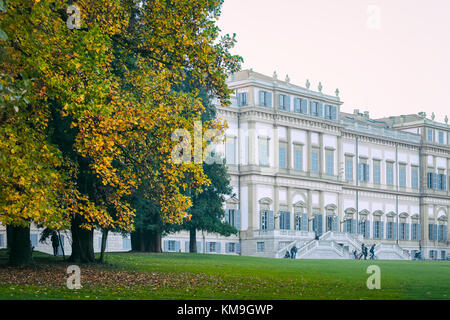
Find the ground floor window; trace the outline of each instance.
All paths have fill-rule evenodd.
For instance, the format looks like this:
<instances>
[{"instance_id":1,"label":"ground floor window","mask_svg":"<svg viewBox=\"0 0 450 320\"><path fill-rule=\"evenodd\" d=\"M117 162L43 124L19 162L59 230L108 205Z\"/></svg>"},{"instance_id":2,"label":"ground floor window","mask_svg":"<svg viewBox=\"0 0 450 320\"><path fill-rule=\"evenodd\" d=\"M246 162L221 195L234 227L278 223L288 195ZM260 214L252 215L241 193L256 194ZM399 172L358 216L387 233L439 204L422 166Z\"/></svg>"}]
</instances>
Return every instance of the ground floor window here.
<instances>
[{"instance_id":1,"label":"ground floor window","mask_svg":"<svg viewBox=\"0 0 450 320\"><path fill-rule=\"evenodd\" d=\"M257 242L257 252L264 252L265 250L265 243L263 242Z\"/></svg>"},{"instance_id":2,"label":"ground floor window","mask_svg":"<svg viewBox=\"0 0 450 320\"><path fill-rule=\"evenodd\" d=\"M236 252L236 247L235 243L228 243L227 248L227 252L232 253Z\"/></svg>"},{"instance_id":3,"label":"ground floor window","mask_svg":"<svg viewBox=\"0 0 450 320\"><path fill-rule=\"evenodd\" d=\"M446 252L447 251L443 250L441 252L441 258L442 260L446 260Z\"/></svg>"},{"instance_id":4,"label":"ground floor window","mask_svg":"<svg viewBox=\"0 0 450 320\"><path fill-rule=\"evenodd\" d=\"M385 224L381 221L374 221L374 225L373 236L375 239L383 239L384 235L384 229L383 231L384 225Z\"/></svg>"},{"instance_id":5,"label":"ground floor window","mask_svg":"<svg viewBox=\"0 0 450 320\"><path fill-rule=\"evenodd\" d=\"M430 250L429 253L429 258L433 260L437 259L437 251L435 250Z\"/></svg>"}]
</instances>

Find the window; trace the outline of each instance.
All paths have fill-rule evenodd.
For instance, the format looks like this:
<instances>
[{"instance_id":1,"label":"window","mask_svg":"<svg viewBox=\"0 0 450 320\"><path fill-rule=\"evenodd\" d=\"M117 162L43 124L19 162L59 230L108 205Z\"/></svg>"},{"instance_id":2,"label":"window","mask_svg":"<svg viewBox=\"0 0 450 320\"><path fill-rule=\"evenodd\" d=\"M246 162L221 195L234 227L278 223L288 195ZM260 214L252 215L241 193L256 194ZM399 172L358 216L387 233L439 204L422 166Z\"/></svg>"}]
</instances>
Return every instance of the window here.
<instances>
[{"instance_id":1,"label":"window","mask_svg":"<svg viewBox=\"0 0 450 320\"><path fill-rule=\"evenodd\" d=\"M446 191L446 184L447 176L443 174L443 171L439 171L441 172L438 175L438 189L442 191Z\"/></svg>"},{"instance_id":2,"label":"window","mask_svg":"<svg viewBox=\"0 0 450 320\"><path fill-rule=\"evenodd\" d=\"M288 95L280 94L279 97L279 109L282 110L289 111L290 109L290 97Z\"/></svg>"},{"instance_id":3,"label":"window","mask_svg":"<svg viewBox=\"0 0 450 320\"><path fill-rule=\"evenodd\" d=\"M303 114L307 114L307 100L302 98L294 98L294 112L295 112Z\"/></svg>"},{"instance_id":4,"label":"window","mask_svg":"<svg viewBox=\"0 0 450 320\"><path fill-rule=\"evenodd\" d=\"M231 226L236 227L236 223L237 213L235 209L228 209L226 210L225 211L225 221L229 223Z\"/></svg>"},{"instance_id":5,"label":"window","mask_svg":"<svg viewBox=\"0 0 450 320\"><path fill-rule=\"evenodd\" d=\"M441 260L446 260L446 251L445 250L441 250Z\"/></svg>"},{"instance_id":6,"label":"window","mask_svg":"<svg viewBox=\"0 0 450 320\"><path fill-rule=\"evenodd\" d=\"M351 233L355 233L356 231L356 220L354 219L348 219L344 221L344 232Z\"/></svg>"},{"instance_id":7,"label":"window","mask_svg":"<svg viewBox=\"0 0 450 320\"><path fill-rule=\"evenodd\" d=\"M313 116L323 117L323 103L321 102L317 102L311 101L310 104L310 114Z\"/></svg>"},{"instance_id":8,"label":"window","mask_svg":"<svg viewBox=\"0 0 450 320\"><path fill-rule=\"evenodd\" d=\"M317 149L313 149L311 155L311 168L313 173L319 173L319 150Z\"/></svg>"},{"instance_id":9,"label":"window","mask_svg":"<svg viewBox=\"0 0 450 320\"><path fill-rule=\"evenodd\" d=\"M216 252L217 248L217 243L215 242L208 242L208 247L209 245L208 250L209 248L208 252Z\"/></svg>"},{"instance_id":10,"label":"window","mask_svg":"<svg viewBox=\"0 0 450 320\"><path fill-rule=\"evenodd\" d=\"M402 240L409 240L409 224L405 223L406 222L401 222L400 225L400 232L399 239Z\"/></svg>"},{"instance_id":11,"label":"window","mask_svg":"<svg viewBox=\"0 0 450 320\"><path fill-rule=\"evenodd\" d=\"M131 247L131 239L129 238L123 238L122 241L122 245L124 250L129 250L133 249Z\"/></svg>"},{"instance_id":12,"label":"window","mask_svg":"<svg viewBox=\"0 0 450 320\"><path fill-rule=\"evenodd\" d=\"M374 221L373 223L374 227L373 234L374 239L383 239L384 237L384 222L380 221Z\"/></svg>"},{"instance_id":13,"label":"window","mask_svg":"<svg viewBox=\"0 0 450 320\"><path fill-rule=\"evenodd\" d=\"M447 241L447 226L445 225L439 225L438 234L438 241L445 242Z\"/></svg>"},{"instance_id":14,"label":"window","mask_svg":"<svg viewBox=\"0 0 450 320\"><path fill-rule=\"evenodd\" d=\"M236 158L235 154L236 154L235 150L236 142L236 138L234 137L227 137L226 140L226 160L227 164L236 164Z\"/></svg>"},{"instance_id":15,"label":"window","mask_svg":"<svg viewBox=\"0 0 450 320\"><path fill-rule=\"evenodd\" d=\"M334 173L334 151L330 150L327 150L326 153L326 174L329 175L333 175Z\"/></svg>"},{"instance_id":16,"label":"window","mask_svg":"<svg viewBox=\"0 0 450 320\"><path fill-rule=\"evenodd\" d=\"M433 130L428 128L427 131L427 140L428 142L432 142L434 141L433 137L434 135Z\"/></svg>"},{"instance_id":17,"label":"window","mask_svg":"<svg viewBox=\"0 0 450 320\"><path fill-rule=\"evenodd\" d=\"M402 164L401 163L399 170L399 183L400 187L406 187L406 165Z\"/></svg>"},{"instance_id":18,"label":"window","mask_svg":"<svg viewBox=\"0 0 450 320\"><path fill-rule=\"evenodd\" d=\"M1 248L5 247L4 236L4 234L0 234L0 248Z\"/></svg>"},{"instance_id":19,"label":"window","mask_svg":"<svg viewBox=\"0 0 450 320\"><path fill-rule=\"evenodd\" d=\"M98 237L98 248L101 249L102 241L102 236ZM105 251L108 247L108 241L106 241L105 246Z\"/></svg>"},{"instance_id":20,"label":"window","mask_svg":"<svg viewBox=\"0 0 450 320\"><path fill-rule=\"evenodd\" d=\"M412 223L411 228L411 240L420 240L421 238L421 228L419 223L415 222L416 223Z\"/></svg>"},{"instance_id":21,"label":"window","mask_svg":"<svg viewBox=\"0 0 450 320\"><path fill-rule=\"evenodd\" d=\"M429 236L429 240L432 241L436 241L437 239L437 225L435 224L429 224L428 226Z\"/></svg>"},{"instance_id":22,"label":"window","mask_svg":"<svg viewBox=\"0 0 450 320\"><path fill-rule=\"evenodd\" d=\"M418 167L414 166L411 169L411 185L413 189L418 189Z\"/></svg>"},{"instance_id":23,"label":"window","mask_svg":"<svg viewBox=\"0 0 450 320\"><path fill-rule=\"evenodd\" d=\"M279 168L284 169L288 168L287 167L287 144L285 143L280 143L279 146Z\"/></svg>"},{"instance_id":24,"label":"window","mask_svg":"<svg viewBox=\"0 0 450 320\"><path fill-rule=\"evenodd\" d=\"M300 171L304 170L303 169L303 154L301 146L294 146L294 156L295 166L295 170Z\"/></svg>"},{"instance_id":25,"label":"window","mask_svg":"<svg viewBox=\"0 0 450 320\"><path fill-rule=\"evenodd\" d=\"M395 239L395 224L396 223L388 221L386 225L386 239Z\"/></svg>"},{"instance_id":26,"label":"window","mask_svg":"<svg viewBox=\"0 0 450 320\"><path fill-rule=\"evenodd\" d=\"M373 183L376 184L380 184L381 182L381 162L378 160L374 160L373 163Z\"/></svg>"},{"instance_id":27,"label":"window","mask_svg":"<svg viewBox=\"0 0 450 320\"><path fill-rule=\"evenodd\" d=\"M359 167L359 171L358 175L360 183L361 182L369 182L369 173L370 175L369 165L367 164L367 160L361 160L360 158L360 162L358 166Z\"/></svg>"},{"instance_id":28,"label":"window","mask_svg":"<svg viewBox=\"0 0 450 320\"><path fill-rule=\"evenodd\" d=\"M308 231L308 214L306 213L300 213L296 212L295 215L294 222L295 220L295 230L299 230Z\"/></svg>"},{"instance_id":29,"label":"window","mask_svg":"<svg viewBox=\"0 0 450 320\"><path fill-rule=\"evenodd\" d=\"M433 260L436 260L437 258L437 250L430 250L429 253L429 258Z\"/></svg>"},{"instance_id":30,"label":"window","mask_svg":"<svg viewBox=\"0 0 450 320\"><path fill-rule=\"evenodd\" d=\"M272 92L262 91L263 90L259 91L259 101L260 106L267 107L272 107Z\"/></svg>"},{"instance_id":31,"label":"window","mask_svg":"<svg viewBox=\"0 0 450 320\"><path fill-rule=\"evenodd\" d=\"M393 178L394 172L393 167L393 163L389 162L386 165L386 172L387 178L386 176L387 184L387 185L392 186L394 185L394 176Z\"/></svg>"},{"instance_id":32,"label":"window","mask_svg":"<svg viewBox=\"0 0 450 320\"><path fill-rule=\"evenodd\" d=\"M289 230L290 228L290 212L281 211L280 214L280 229Z\"/></svg>"},{"instance_id":33,"label":"window","mask_svg":"<svg viewBox=\"0 0 450 320\"><path fill-rule=\"evenodd\" d=\"M353 158L354 157L346 156L345 164L345 168L346 180L348 181L352 181L353 179Z\"/></svg>"},{"instance_id":34,"label":"window","mask_svg":"<svg viewBox=\"0 0 450 320\"><path fill-rule=\"evenodd\" d=\"M260 229L263 230L273 230L274 228L274 216L273 211L266 210L262 210L260 214Z\"/></svg>"},{"instance_id":35,"label":"window","mask_svg":"<svg viewBox=\"0 0 450 320\"><path fill-rule=\"evenodd\" d=\"M265 243L263 242L257 242L257 252L264 252L265 250Z\"/></svg>"},{"instance_id":36,"label":"window","mask_svg":"<svg viewBox=\"0 0 450 320\"><path fill-rule=\"evenodd\" d=\"M438 138L439 144L444 144L444 132L440 131L438 133Z\"/></svg>"},{"instance_id":37,"label":"window","mask_svg":"<svg viewBox=\"0 0 450 320\"><path fill-rule=\"evenodd\" d=\"M240 92L242 93L238 93L238 105L239 107L243 106L247 106L248 104L248 93L246 92Z\"/></svg>"},{"instance_id":38,"label":"window","mask_svg":"<svg viewBox=\"0 0 450 320\"><path fill-rule=\"evenodd\" d=\"M175 251L176 249L176 241L172 240L168 240L167 245L168 246L167 249L169 251Z\"/></svg>"},{"instance_id":39,"label":"window","mask_svg":"<svg viewBox=\"0 0 450 320\"><path fill-rule=\"evenodd\" d=\"M337 120L337 107L335 106L329 105L325 105L325 119L333 120Z\"/></svg>"},{"instance_id":40,"label":"window","mask_svg":"<svg viewBox=\"0 0 450 320\"><path fill-rule=\"evenodd\" d=\"M259 155L260 165L263 166L269 166L269 139L267 138L259 138Z\"/></svg>"},{"instance_id":41,"label":"window","mask_svg":"<svg viewBox=\"0 0 450 320\"><path fill-rule=\"evenodd\" d=\"M236 251L236 243L227 243L227 252L230 253L235 253Z\"/></svg>"}]
</instances>

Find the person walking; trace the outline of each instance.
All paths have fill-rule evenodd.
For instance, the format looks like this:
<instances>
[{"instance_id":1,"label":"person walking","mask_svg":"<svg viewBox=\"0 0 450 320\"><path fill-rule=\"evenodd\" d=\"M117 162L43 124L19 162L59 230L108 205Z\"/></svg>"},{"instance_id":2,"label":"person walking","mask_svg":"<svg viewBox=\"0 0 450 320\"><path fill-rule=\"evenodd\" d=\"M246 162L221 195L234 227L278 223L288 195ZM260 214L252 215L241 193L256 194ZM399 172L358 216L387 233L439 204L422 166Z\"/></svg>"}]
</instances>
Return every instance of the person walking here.
<instances>
[{"instance_id":1,"label":"person walking","mask_svg":"<svg viewBox=\"0 0 450 320\"><path fill-rule=\"evenodd\" d=\"M375 244L373 244L370 249L370 255L371 253L370 259L373 260L374 260L374 254Z\"/></svg>"},{"instance_id":2,"label":"person walking","mask_svg":"<svg viewBox=\"0 0 450 320\"><path fill-rule=\"evenodd\" d=\"M364 256L364 260L367 260L368 253L368 249L365 245L364 249L364 253L363 251Z\"/></svg>"},{"instance_id":3,"label":"person walking","mask_svg":"<svg viewBox=\"0 0 450 320\"><path fill-rule=\"evenodd\" d=\"M56 232L53 232L51 238L52 245L53 249L53 252L54 256L57 256L58 252L59 244L59 238Z\"/></svg>"},{"instance_id":4,"label":"person walking","mask_svg":"<svg viewBox=\"0 0 450 320\"><path fill-rule=\"evenodd\" d=\"M362 243L361 248L361 254L359 256L359 261L361 259L364 254L365 250L365 246L364 243Z\"/></svg>"},{"instance_id":5,"label":"person walking","mask_svg":"<svg viewBox=\"0 0 450 320\"><path fill-rule=\"evenodd\" d=\"M294 259L296 258L297 248L295 245L291 248L291 258Z\"/></svg>"}]
</instances>

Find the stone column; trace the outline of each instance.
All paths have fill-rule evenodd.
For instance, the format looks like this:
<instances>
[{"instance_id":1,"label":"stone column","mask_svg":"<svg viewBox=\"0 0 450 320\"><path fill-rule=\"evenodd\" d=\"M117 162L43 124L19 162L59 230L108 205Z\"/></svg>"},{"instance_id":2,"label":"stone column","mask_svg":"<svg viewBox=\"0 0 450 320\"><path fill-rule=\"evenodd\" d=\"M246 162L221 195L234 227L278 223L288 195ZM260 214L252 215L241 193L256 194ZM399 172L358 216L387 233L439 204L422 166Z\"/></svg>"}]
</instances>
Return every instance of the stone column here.
<instances>
[{"instance_id":1,"label":"stone column","mask_svg":"<svg viewBox=\"0 0 450 320\"><path fill-rule=\"evenodd\" d=\"M249 165L256 165L256 145L257 141L255 125L255 121L248 121L248 140L249 138L248 145L248 159Z\"/></svg>"},{"instance_id":2,"label":"stone column","mask_svg":"<svg viewBox=\"0 0 450 320\"><path fill-rule=\"evenodd\" d=\"M308 213L307 211L308 217L308 230L311 231L312 231L312 226L311 221L309 221L312 216L312 190L308 190L307 193L307 207Z\"/></svg>"},{"instance_id":3,"label":"stone column","mask_svg":"<svg viewBox=\"0 0 450 320\"><path fill-rule=\"evenodd\" d=\"M343 155L342 137L341 136L337 136L337 151L336 149L337 156L336 154L337 160L337 173L338 179L339 181L343 181L345 176L344 170Z\"/></svg>"},{"instance_id":4,"label":"stone column","mask_svg":"<svg viewBox=\"0 0 450 320\"><path fill-rule=\"evenodd\" d=\"M276 124L273 125L274 148L274 167L276 170L277 172L279 169L279 140L278 129L278 125Z\"/></svg>"},{"instance_id":5,"label":"stone column","mask_svg":"<svg viewBox=\"0 0 450 320\"><path fill-rule=\"evenodd\" d=\"M338 224L338 232L342 232L344 230L341 230L342 226L341 221L343 220L344 216L343 200L343 196L342 189L338 194L337 214Z\"/></svg>"},{"instance_id":6,"label":"stone column","mask_svg":"<svg viewBox=\"0 0 450 320\"><path fill-rule=\"evenodd\" d=\"M279 207L279 189L278 185L274 185L274 209L273 207L274 213L274 220L275 218L274 225L275 229L280 229L279 226L280 228Z\"/></svg>"},{"instance_id":7,"label":"stone column","mask_svg":"<svg viewBox=\"0 0 450 320\"><path fill-rule=\"evenodd\" d=\"M306 153L307 165L307 171L310 176L312 170L311 157L311 149L312 151L311 144L311 131L308 130L307 133L307 146L305 149Z\"/></svg>"},{"instance_id":8,"label":"stone column","mask_svg":"<svg viewBox=\"0 0 450 320\"><path fill-rule=\"evenodd\" d=\"M324 172L324 157L323 140L323 133L319 133L319 176L322 177Z\"/></svg>"},{"instance_id":9,"label":"stone column","mask_svg":"<svg viewBox=\"0 0 450 320\"><path fill-rule=\"evenodd\" d=\"M292 153L293 153L292 149L293 149L291 132L291 128L289 127L287 127L287 165L287 169L291 170L292 169L294 168L292 157Z\"/></svg>"},{"instance_id":10,"label":"stone column","mask_svg":"<svg viewBox=\"0 0 450 320\"><path fill-rule=\"evenodd\" d=\"M260 228L259 224L258 203L257 204L258 199L256 199L256 186L252 184L249 184L248 187L248 229L251 230L255 230Z\"/></svg>"},{"instance_id":11,"label":"stone column","mask_svg":"<svg viewBox=\"0 0 450 320\"><path fill-rule=\"evenodd\" d=\"M319 199L320 213L322 216L323 221L322 224L322 234L326 232L326 216L324 200L324 193L321 189L321 191L319 191Z\"/></svg>"},{"instance_id":12,"label":"stone column","mask_svg":"<svg viewBox=\"0 0 450 320\"><path fill-rule=\"evenodd\" d=\"M294 216L292 200L292 196L291 191L292 193L292 189L291 187L287 187L287 193L286 197L288 208L289 213L290 211L290 230L295 230L294 221L295 223Z\"/></svg>"}]
</instances>

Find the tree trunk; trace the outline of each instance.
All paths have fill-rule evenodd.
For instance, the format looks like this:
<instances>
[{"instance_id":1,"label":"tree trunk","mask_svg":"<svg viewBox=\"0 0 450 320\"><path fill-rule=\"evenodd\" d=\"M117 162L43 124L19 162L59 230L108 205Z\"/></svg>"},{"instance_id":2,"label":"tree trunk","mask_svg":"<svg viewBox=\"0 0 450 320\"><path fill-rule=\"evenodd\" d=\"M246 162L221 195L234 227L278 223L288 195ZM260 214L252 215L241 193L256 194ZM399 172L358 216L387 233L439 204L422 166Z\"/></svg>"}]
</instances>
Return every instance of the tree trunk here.
<instances>
[{"instance_id":1,"label":"tree trunk","mask_svg":"<svg viewBox=\"0 0 450 320\"><path fill-rule=\"evenodd\" d=\"M131 240L131 243L132 251L142 251L141 237L141 233L138 231L133 231L135 232L131 232L130 236Z\"/></svg>"},{"instance_id":2,"label":"tree trunk","mask_svg":"<svg viewBox=\"0 0 450 320\"><path fill-rule=\"evenodd\" d=\"M161 244L162 240L162 236L161 232L157 231L154 234L154 251L152 252L160 253L162 252L162 248Z\"/></svg>"},{"instance_id":3,"label":"tree trunk","mask_svg":"<svg viewBox=\"0 0 450 320\"><path fill-rule=\"evenodd\" d=\"M196 230L197 229L193 228L189 230L190 234L189 248L189 252L192 253L197 253L196 236Z\"/></svg>"},{"instance_id":4,"label":"tree trunk","mask_svg":"<svg viewBox=\"0 0 450 320\"><path fill-rule=\"evenodd\" d=\"M15 266L20 266L32 263L32 253L30 237L30 227L21 227L9 226L8 242L10 247L9 256L9 264Z\"/></svg>"},{"instance_id":5,"label":"tree trunk","mask_svg":"<svg viewBox=\"0 0 450 320\"><path fill-rule=\"evenodd\" d=\"M56 232L58 233L58 237L60 246L62 251L63 257L63 261L67 260L65 259L65 255L64 244L62 242L61 238L60 231Z\"/></svg>"},{"instance_id":6,"label":"tree trunk","mask_svg":"<svg viewBox=\"0 0 450 320\"><path fill-rule=\"evenodd\" d=\"M94 252L93 245L93 236L94 230L89 230L81 229L78 223L75 218L72 222L71 230L72 234L72 253L69 259L70 262L79 263L91 263L95 262Z\"/></svg>"},{"instance_id":7,"label":"tree trunk","mask_svg":"<svg viewBox=\"0 0 450 320\"><path fill-rule=\"evenodd\" d=\"M108 230L107 229L103 229L102 232L101 250L99 261L100 263L104 263L104 255L106 247L108 232Z\"/></svg>"}]
</instances>

